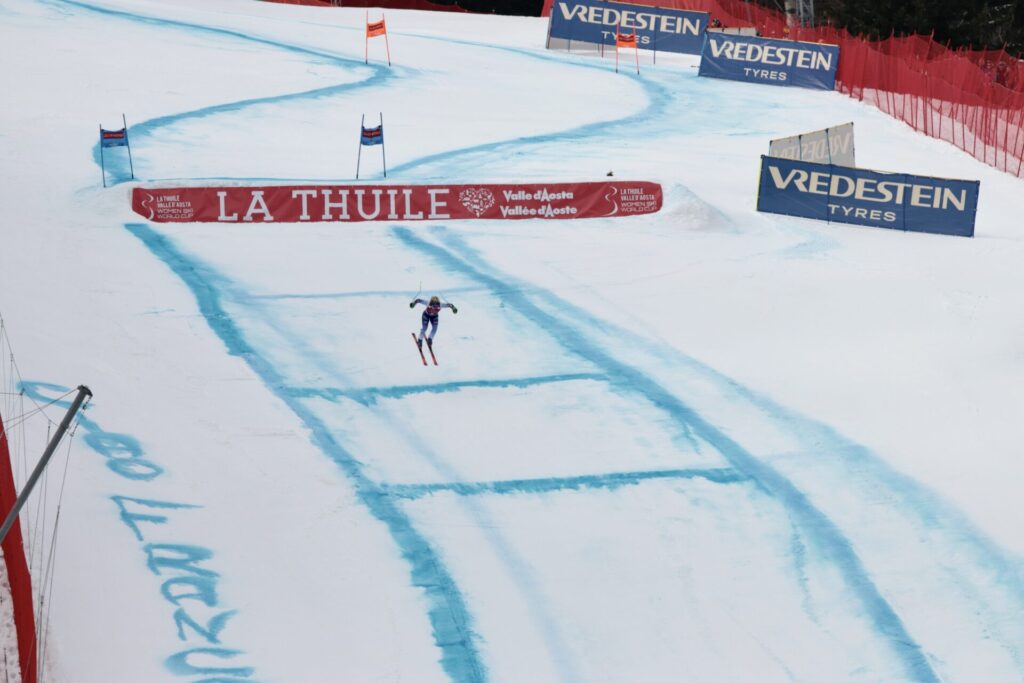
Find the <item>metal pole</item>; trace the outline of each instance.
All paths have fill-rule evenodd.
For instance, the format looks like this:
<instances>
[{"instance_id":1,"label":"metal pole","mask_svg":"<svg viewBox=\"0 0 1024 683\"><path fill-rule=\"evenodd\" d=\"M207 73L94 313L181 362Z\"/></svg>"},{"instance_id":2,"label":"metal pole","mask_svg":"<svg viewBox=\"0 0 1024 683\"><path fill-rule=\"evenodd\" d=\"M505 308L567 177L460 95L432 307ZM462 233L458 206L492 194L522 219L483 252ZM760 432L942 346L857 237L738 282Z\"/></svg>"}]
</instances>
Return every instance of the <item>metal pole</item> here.
<instances>
[{"instance_id":1,"label":"metal pole","mask_svg":"<svg viewBox=\"0 0 1024 683\"><path fill-rule=\"evenodd\" d=\"M380 112L380 125L381 137L382 157L383 169L385 178L387 177L386 166L386 155L385 151L386 143L383 131L383 123L382 112Z\"/></svg>"},{"instance_id":2,"label":"metal pole","mask_svg":"<svg viewBox=\"0 0 1024 683\"><path fill-rule=\"evenodd\" d=\"M99 126L100 133L101 163L101 175L104 189L106 187L105 178L105 161L103 141L103 134L102 123Z\"/></svg>"},{"instance_id":3,"label":"metal pole","mask_svg":"<svg viewBox=\"0 0 1024 683\"><path fill-rule=\"evenodd\" d=\"M134 175L133 164L130 146L130 143L125 116L123 113L122 117L125 135L125 142L127 149L129 158L131 174L133 181L134 179Z\"/></svg>"},{"instance_id":4,"label":"metal pole","mask_svg":"<svg viewBox=\"0 0 1024 683\"><path fill-rule=\"evenodd\" d=\"M362 115L361 124L359 138L359 146L357 156L357 168L356 179L360 178L359 177L359 173L361 158L361 149L363 145L362 141L363 137L363 132L365 121L365 114Z\"/></svg>"},{"instance_id":5,"label":"metal pole","mask_svg":"<svg viewBox=\"0 0 1024 683\"><path fill-rule=\"evenodd\" d=\"M633 36L634 48L636 63L637 74L640 75L639 60L639 46L638 39L635 26L634 27Z\"/></svg>"},{"instance_id":6,"label":"metal pole","mask_svg":"<svg viewBox=\"0 0 1024 683\"><path fill-rule=\"evenodd\" d=\"M66 414L13 506L0 529L0 544L4 541L14 523L17 519L19 513L53 454L75 415L86 398L92 396L92 392L85 385L79 385L78 394Z\"/></svg>"}]
</instances>

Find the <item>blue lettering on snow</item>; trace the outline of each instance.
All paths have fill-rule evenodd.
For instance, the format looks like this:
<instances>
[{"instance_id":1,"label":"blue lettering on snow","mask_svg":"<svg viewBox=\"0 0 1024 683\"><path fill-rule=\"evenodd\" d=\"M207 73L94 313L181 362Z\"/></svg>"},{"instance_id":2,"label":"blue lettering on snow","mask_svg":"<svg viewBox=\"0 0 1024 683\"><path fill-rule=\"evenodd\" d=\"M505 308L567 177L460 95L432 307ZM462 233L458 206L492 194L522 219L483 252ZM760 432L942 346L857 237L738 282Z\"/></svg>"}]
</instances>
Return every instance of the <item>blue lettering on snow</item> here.
<instances>
[{"instance_id":1,"label":"blue lettering on snow","mask_svg":"<svg viewBox=\"0 0 1024 683\"><path fill-rule=\"evenodd\" d=\"M191 662L200 655L223 659L232 659L243 652L237 650L221 648L193 648L168 657L165 663L167 668L175 675L184 676L189 676L197 674L214 674L224 676L231 676L249 678L255 671L250 667L202 666Z\"/></svg>"},{"instance_id":2,"label":"blue lettering on snow","mask_svg":"<svg viewBox=\"0 0 1024 683\"><path fill-rule=\"evenodd\" d=\"M107 458L106 466L126 479L148 481L163 473L163 468L142 457L143 449L136 439L128 435L103 431L96 422L87 417L83 412L78 415L78 423L86 432L84 440L93 450ZM53 401L55 405L67 409L71 404L69 400L53 400L71 391L65 386L42 382L22 381L19 387L27 396L36 401L46 403Z\"/></svg>"},{"instance_id":3,"label":"blue lettering on snow","mask_svg":"<svg viewBox=\"0 0 1024 683\"><path fill-rule=\"evenodd\" d=\"M199 601L210 607L216 606L218 602L216 590L216 577L189 576L177 577L166 580L161 586L161 592L166 599L173 604L179 605L181 600L190 599ZM195 592L173 593L172 588L178 585L183 585L195 588Z\"/></svg>"},{"instance_id":4,"label":"blue lettering on snow","mask_svg":"<svg viewBox=\"0 0 1024 683\"><path fill-rule=\"evenodd\" d=\"M201 576L213 577L220 576L216 572L194 565L197 563L212 558L213 554L210 550L197 546L174 544L147 544L144 548L148 558L147 564L152 572L158 575L162 575L161 569L170 570L176 570Z\"/></svg>"},{"instance_id":5,"label":"blue lettering on snow","mask_svg":"<svg viewBox=\"0 0 1024 683\"><path fill-rule=\"evenodd\" d=\"M164 515L137 513L129 512L127 503L133 503L140 506L157 509L175 509L196 508L200 506L144 499L116 495L111 497L121 510L120 518L133 532L139 541L143 541L144 537L136 522L149 522L155 524L166 524L168 517Z\"/></svg>"},{"instance_id":6,"label":"blue lettering on snow","mask_svg":"<svg viewBox=\"0 0 1024 683\"><path fill-rule=\"evenodd\" d=\"M146 543L143 547L149 569L158 576L170 575L160 586L161 595L176 608L173 617L179 640L186 641L193 638L207 644L220 645L222 632L238 610L222 610L203 621L187 611L180 603L191 600L211 608L219 606L216 583L219 573L198 565L213 558L213 552L207 548L195 545L172 543ZM78 416L78 424L85 432L84 441L91 449L105 458L107 468L124 478L136 482L147 482L163 474L163 468L144 457L144 450L137 439L127 434L106 431L81 411ZM213 675L193 683L243 683L256 683L250 678L255 670L251 667L200 666L194 662L205 657L232 659L243 653L239 650L218 648L193 648L169 657L165 663L170 672L180 676ZM111 499L119 510L119 518L131 531L138 541L144 542L153 528L168 524L170 512L200 508L198 505L113 494ZM65 386L44 382L22 381L19 388L28 398L40 403L49 403L67 409L71 401L61 397L71 391Z\"/></svg>"},{"instance_id":7,"label":"blue lettering on snow","mask_svg":"<svg viewBox=\"0 0 1024 683\"><path fill-rule=\"evenodd\" d=\"M182 607L174 612L174 618L178 628L178 635L181 640L186 640L185 626L189 627L209 643L220 644L219 633L226 626L228 619L236 614L238 610L226 610L209 619L205 628L190 616Z\"/></svg>"}]
</instances>

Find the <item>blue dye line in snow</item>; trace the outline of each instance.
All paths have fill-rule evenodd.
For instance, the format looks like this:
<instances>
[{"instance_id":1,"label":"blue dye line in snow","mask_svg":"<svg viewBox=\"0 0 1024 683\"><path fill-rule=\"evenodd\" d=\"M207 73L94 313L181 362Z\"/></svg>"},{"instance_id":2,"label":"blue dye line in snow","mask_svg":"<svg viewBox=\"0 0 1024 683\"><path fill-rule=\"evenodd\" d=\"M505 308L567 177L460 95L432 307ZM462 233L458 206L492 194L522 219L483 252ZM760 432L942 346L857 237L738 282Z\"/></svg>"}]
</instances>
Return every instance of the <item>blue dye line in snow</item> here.
<instances>
[{"instance_id":1,"label":"blue dye line in snow","mask_svg":"<svg viewBox=\"0 0 1024 683\"><path fill-rule=\"evenodd\" d=\"M647 92L651 102L642 111L624 118L588 124L568 130L517 138L442 152L417 159L394 167L394 173L464 155L497 151L504 147L560 141L569 142L604 135L618 126L631 126L641 122L648 121L665 113L671 96L667 87L625 72L621 77L636 80ZM443 42L447 45L452 44L507 52L532 59L594 70L609 70L606 65L584 62L567 63L565 59L548 52L535 52L519 48L490 45L473 41L461 40L416 34L406 34L412 37Z\"/></svg>"},{"instance_id":2,"label":"blue dye line in snow","mask_svg":"<svg viewBox=\"0 0 1024 683\"><path fill-rule=\"evenodd\" d=\"M394 77L394 71L375 64L360 64L357 60L264 38L256 37L237 31L168 19L149 17L128 12L99 7L75 0L49 0L124 19L160 26L167 26L187 30L207 32L257 43L341 64L353 64L376 71L371 78L358 83L337 85L303 92L216 105L189 112L161 117L132 125L130 133L136 139L151 134L155 129L187 119L234 111L256 105L299 99L313 99L337 94L342 91L384 83L386 79ZM569 130L533 136L528 136L438 153L408 162L393 168L395 173L458 156L498 151L506 146L577 140L605 135L618 126L626 126L653 119L664 114L671 96L666 86L636 77L650 97L650 104L639 113L620 119L589 124ZM538 60L563 62L548 55L514 48L488 46ZM123 159L118 155L111 158L109 171L117 174L111 184L119 184L129 178L123 177ZM94 162L100 166L100 149L98 141L93 149ZM573 65L582 68L602 69L599 65L581 63ZM265 181L298 181L293 178L266 178ZM224 180L255 181L251 178L219 179ZM481 44L462 41L474 47L488 47Z\"/></svg>"},{"instance_id":3,"label":"blue dye line in snow","mask_svg":"<svg viewBox=\"0 0 1024 683\"><path fill-rule=\"evenodd\" d=\"M132 139L136 140L152 134L157 129L186 120L237 111L257 105L278 103L286 101L316 99L335 95L353 89L382 84L395 76L394 71L375 64L360 63L356 59L251 35L237 31L176 20L153 17L93 5L75 0L38 0L45 3L58 3L117 18L162 27L168 27L187 31L208 33L267 46L338 65L347 66L354 65L374 72L369 78L356 82L323 87L296 93L250 99L216 105L178 114L169 115L131 124L129 130ZM122 177L126 168L120 155L113 155L107 162L107 172L117 174L108 185L124 182L129 177ZM93 146L93 158L96 165L101 165L99 141Z\"/></svg>"},{"instance_id":4,"label":"blue dye line in snow","mask_svg":"<svg viewBox=\"0 0 1024 683\"><path fill-rule=\"evenodd\" d=\"M841 572L847 585L860 601L871 623L902 663L911 679L923 683L938 683L939 679L919 644L911 637L901 619L871 580L861 560L842 531L787 478L768 464L760 460L706 420L678 397L642 371L618 360L561 317L545 311L519 289L508 287L515 279L492 268L484 270L484 261L476 257L472 265L444 248L425 241L406 228L394 227L391 231L407 246L429 257L447 271L460 274L502 293L504 300L541 328L546 330L570 352L602 369L620 389L641 395L676 420L693 428L698 435L718 450L734 468L782 505L801 530ZM544 300L566 310L566 318L579 314L574 307L547 292Z\"/></svg>"},{"instance_id":5,"label":"blue dye line in snow","mask_svg":"<svg viewBox=\"0 0 1024 683\"><path fill-rule=\"evenodd\" d=\"M663 360L684 366L703 380L723 388L734 400L748 403L788 430L812 451L804 456L818 462L824 453L841 464L850 472L856 472L871 481L872 490L887 492L891 499L901 501L907 515L916 519L924 532L941 526L955 545L951 552L962 558L970 557L972 569L958 575L957 582L966 598L978 604L980 610L990 614L984 633L985 639L994 641L1012 657L1020 669L1024 671L1024 648L1018 621L1008 616L1024 613L1024 563L999 545L960 511L918 481L895 470L869 449L847 438L829 426L808 418L780 405L775 401L736 382L731 378L673 349L660 347L622 328L618 328L560 300L551 293L520 286L518 291L534 293L548 300L551 306L575 320L578 328L604 330L623 340L623 344L645 351ZM457 236L449 233L445 240L472 263L480 260L480 255ZM996 597L983 598L977 594L977 584L995 585L1005 592ZM794 559L802 564L803 554Z\"/></svg>"},{"instance_id":6,"label":"blue dye line in snow","mask_svg":"<svg viewBox=\"0 0 1024 683\"><path fill-rule=\"evenodd\" d=\"M458 381L417 385L398 385L386 387L373 387L358 389L285 387L280 390L295 398L321 398L332 400L339 398L347 398L365 405L374 404L378 398L400 398L410 395L424 393L444 393L457 391L468 388L506 388L511 387L524 388L538 385L574 381L592 380L599 381L606 379L604 375L593 373L568 373L562 374L532 377Z\"/></svg>"},{"instance_id":7,"label":"blue dye line in snow","mask_svg":"<svg viewBox=\"0 0 1024 683\"><path fill-rule=\"evenodd\" d=\"M612 490L653 480L678 479L702 479L721 484L727 484L749 481L749 478L730 468L707 468L703 469L681 469L610 473L534 479L507 480L487 482L469 482L385 485L384 490L398 498L416 499L439 492L450 492L461 496L516 493L535 494L563 491L577 491L587 489L599 489Z\"/></svg>"},{"instance_id":8,"label":"blue dye line in snow","mask_svg":"<svg viewBox=\"0 0 1024 683\"><path fill-rule=\"evenodd\" d=\"M282 389L285 385L284 379L275 367L250 345L222 305L221 290L230 285L230 281L205 264L184 254L165 237L144 224L129 223L124 226L183 281L195 297L201 313L231 354L243 359L272 393L279 397L299 418L311 432L313 443L339 466L352 482L355 494L373 515L385 525L410 567L412 584L422 590L428 603L428 613L435 643L441 652L441 665L450 678L458 683L486 681L486 673L475 644L471 618L453 578L431 545L413 526L409 517L402 512L385 490L364 473L362 464L335 439L330 430L312 410Z\"/></svg>"},{"instance_id":9,"label":"blue dye line in snow","mask_svg":"<svg viewBox=\"0 0 1024 683\"><path fill-rule=\"evenodd\" d=\"M93 5L77 0L36 0L42 4L68 5L104 15L160 27L171 27L193 31L199 31L261 44L289 51L306 56L311 56L338 63L357 62L335 54L255 36L231 29L213 27L179 20L148 16L131 12Z\"/></svg>"},{"instance_id":10,"label":"blue dye line in snow","mask_svg":"<svg viewBox=\"0 0 1024 683\"><path fill-rule=\"evenodd\" d=\"M602 138L621 127L629 127L658 118L666 113L671 95L666 87L648 80L638 79L648 95L650 101L647 107L635 114L623 118L586 124L572 129L505 140L436 153L393 167L392 172L397 175L423 165L445 161L472 154L500 152L504 148L556 142L566 143L579 142L587 139Z\"/></svg>"}]
</instances>

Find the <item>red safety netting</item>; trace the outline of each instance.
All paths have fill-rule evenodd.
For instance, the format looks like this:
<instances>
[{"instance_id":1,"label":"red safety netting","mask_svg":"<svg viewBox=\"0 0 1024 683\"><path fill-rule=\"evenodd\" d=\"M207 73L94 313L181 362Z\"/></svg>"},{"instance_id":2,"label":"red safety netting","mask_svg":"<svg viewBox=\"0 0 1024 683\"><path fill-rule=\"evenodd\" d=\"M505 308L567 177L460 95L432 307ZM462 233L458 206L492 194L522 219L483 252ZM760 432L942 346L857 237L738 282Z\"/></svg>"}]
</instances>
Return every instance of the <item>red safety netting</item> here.
<instances>
[{"instance_id":1,"label":"red safety netting","mask_svg":"<svg viewBox=\"0 0 1024 683\"><path fill-rule=\"evenodd\" d=\"M1003 51L951 49L927 36L890 37L884 40L869 40L830 26L808 28L788 27L784 13L741 0L648 0L642 4L708 12L726 27L755 27L761 36L835 44L841 46L836 88L842 92L871 104L925 134L950 142L980 160L1018 177L1024 177L1024 62ZM554 0L545 0L543 16L550 15Z\"/></svg>"},{"instance_id":2,"label":"red safety netting","mask_svg":"<svg viewBox=\"0 0 1024 683\"><path fill-rule=\"evenodd\" d=\"M33 607L33 596L31 578L24 549L20 523L16 519L2 545L3 556L10 588L18 646L22 683L37 683L36 659L36 628ZM4 519L14 506L17 496L11 465L6 432L0 418L0 519Z\"/></svg>"},{"instance_id":3,"label":"red safety netting","mask_svg":"<svg viewBox=\"0 0 1024 683\"><path fill-rule=\"evenodd\" d=\"M925 36L893 37L879 41L870 41L830 27L793 28L789 35L795 39L827 42L840 45L840 55L837 90L871 104L925 134L950 142L983 162L1019 177L1024 176L1024 72L1021 61L999 51L952 50Z\"/></svg>"}]
</instances>

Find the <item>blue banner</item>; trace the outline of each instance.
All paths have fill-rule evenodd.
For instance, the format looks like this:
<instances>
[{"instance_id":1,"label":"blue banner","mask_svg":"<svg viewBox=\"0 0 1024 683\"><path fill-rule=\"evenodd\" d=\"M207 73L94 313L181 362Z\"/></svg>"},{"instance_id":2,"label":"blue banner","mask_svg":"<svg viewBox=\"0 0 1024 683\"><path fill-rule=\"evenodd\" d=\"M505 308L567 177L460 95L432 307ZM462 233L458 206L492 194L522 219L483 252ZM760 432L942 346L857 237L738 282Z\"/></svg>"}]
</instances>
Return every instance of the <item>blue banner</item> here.
<instances>
[{"instance_id":1,"label":"blue banner","mask_svg":"<svg viewBox=\"0 0 1024 683\"><path fill-rule=\"evenodd\" d=\"M361 137L361 144L366 146L381 145L383 144L383 134L382 125L374 128L362 128Z\"/></svg>"},{"instance_id":2,"label":"blue banner","mask_svg":"<svg viewBox=\"0 0 1024 683\"><path fill-rule=\"evenodd\" d=\"M102 147L106 147L127 146L128 142L127 137L127 132L126 128L118 130L106 130L101 128L100 135L100 143Z\"/></svg>"},{"instance_id":3,"label":"blue banner","mask_svg":"<svg viewBox=\"0 0 1024 683\"><path fill-rule=\"evenodd\" d=\"M709 32L706 36L698 75L702 76L786 86L792 86L828 90L834 90L839 58L839 46Z\"/></svg>"},{"instance_id":4,"label":"blue banner","mask_svg":"<svg viewBox=\"0 0 1024 683\"><path fill-rule=\"evenodd\" d=\"M637 47L644 49L700 55L704 33L708 23L707 12L688 11L599 0L555 0L551 10L549 36L565 40L610 45L615 45L616 26L624 33L632 34L635 29L637 36Z\"/></svg>"},{"instance_id":5,"label":"blue banner","mask_svg":"<svg viewBox=\"0 0 1024 683\"><path fill-rule=\"evenodd\" d=\"M897 173L891 173L763 156L762 160L757 205L759 211L839 222L919 232L973 237L980 182L936 178Z\"/></svg>"}]
</instances>

